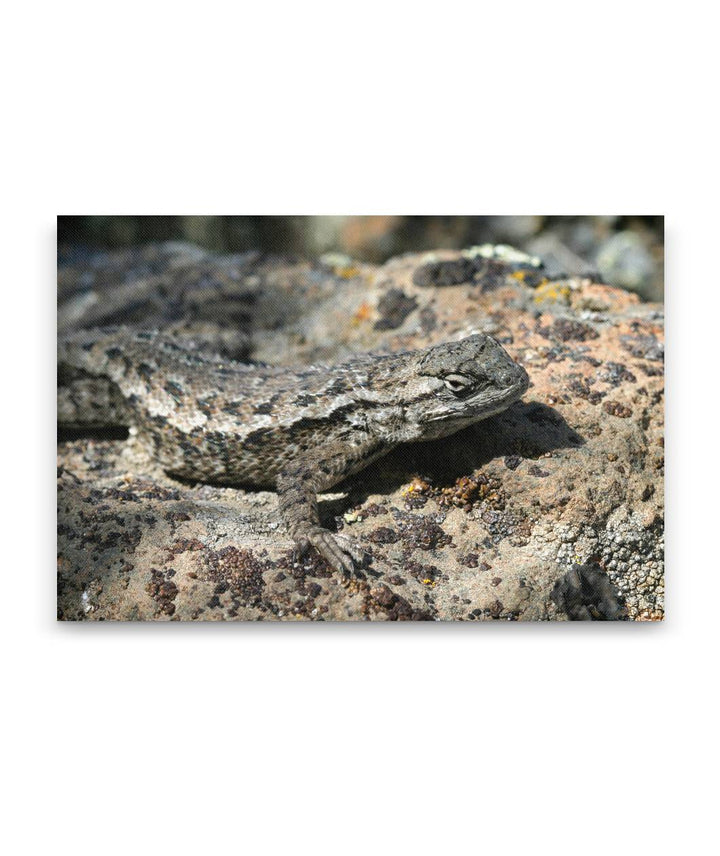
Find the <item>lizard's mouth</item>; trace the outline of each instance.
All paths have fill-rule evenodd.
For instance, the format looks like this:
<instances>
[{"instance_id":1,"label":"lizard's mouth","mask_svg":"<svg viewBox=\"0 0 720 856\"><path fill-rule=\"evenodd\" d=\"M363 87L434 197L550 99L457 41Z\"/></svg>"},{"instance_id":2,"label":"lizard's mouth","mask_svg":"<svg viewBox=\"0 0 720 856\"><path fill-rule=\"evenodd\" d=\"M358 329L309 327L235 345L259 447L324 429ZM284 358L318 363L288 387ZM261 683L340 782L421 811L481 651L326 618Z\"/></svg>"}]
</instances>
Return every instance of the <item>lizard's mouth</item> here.
<instances>
[{"instance_id":1,"label":"lizard's mouth","mask_svg":"<svg viewBox=\"0 0 720 856\"><path fill-rule=\"evenodd\" d=\"M520 399L527 389L527 384L518 385L502 390L498 390L494 395L488 396L479 396L474 403L471 398L468 402L468 404L477 406L468 408L483 414L492 415L505 409L511 404Z\"/></svg>"}]
</instances>

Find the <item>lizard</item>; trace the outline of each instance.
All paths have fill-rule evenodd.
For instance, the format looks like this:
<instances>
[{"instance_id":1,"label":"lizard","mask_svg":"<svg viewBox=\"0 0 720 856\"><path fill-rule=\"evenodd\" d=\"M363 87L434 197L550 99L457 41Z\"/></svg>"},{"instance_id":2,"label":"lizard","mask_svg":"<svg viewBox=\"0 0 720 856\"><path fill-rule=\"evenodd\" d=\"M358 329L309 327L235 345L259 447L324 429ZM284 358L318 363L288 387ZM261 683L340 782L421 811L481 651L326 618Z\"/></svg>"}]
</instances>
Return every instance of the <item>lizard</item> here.
<instances>
[{"instance_id":1,"label":"lizard","mask_svg":"<svg viewBox=\"0 0 720 856\"><path fill-rule=\"evenodd\" d=\"M300 555L313 547L335 571L352 576L367 558L361 548L348 537L321 527L316 497L402 443L442 438L502 411L520 398L530 385L527 373L490 335L474 334L456 341L404 353L362 355L336 366L315 365L293 368L243 364L183 346L160 332L118 328L83 331L58 340L58 423L64 426L84 429L125 425L168 475L192 481L277 490L281 515Z\"/></svg>"}]
</instances>

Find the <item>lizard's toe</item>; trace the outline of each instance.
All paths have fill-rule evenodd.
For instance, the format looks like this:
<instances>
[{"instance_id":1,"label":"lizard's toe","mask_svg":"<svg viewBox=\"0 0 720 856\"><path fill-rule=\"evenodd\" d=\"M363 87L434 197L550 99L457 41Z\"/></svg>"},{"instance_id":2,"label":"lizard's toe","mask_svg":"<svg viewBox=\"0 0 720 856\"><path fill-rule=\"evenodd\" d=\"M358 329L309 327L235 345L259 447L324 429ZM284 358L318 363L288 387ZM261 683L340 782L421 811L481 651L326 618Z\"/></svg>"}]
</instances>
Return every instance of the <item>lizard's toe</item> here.
<instances>
[{"instance_id":1,"label":"lizard's toe","mask_svg":"<svg viewBox=\"0 0 720 856\"><path fill-rule=\"evenodd\" d=\"M331 567L343 574L354 575L357 565L361 564L365 554L346 536L337 535L319 527L306 535L307 540L328 563Z\"/></svg>"},{"instance_id":2,"label":"lizard's toe","mask_svg":"<svg viewBox=\"0 0 720 856\"><path fill-rule=\"evenodd\" d=\"M338 534L333 537L342 544L342 549L351 555L355 563L360 566L367 564L369 560L368 554L351 538L344 535Z\"/></svg>"},{"instance_id":3,"label":"lizard's toe","mask_svg":"<svg viewBox=\"0 0 720 856\"><path fill-rule=\"evenodd\" d=\"M312 546L308 538L303 537L295 538L295 542L292 554L292 559L294 563L299 564L306 557Z\"/></svg>"}]
</instances>

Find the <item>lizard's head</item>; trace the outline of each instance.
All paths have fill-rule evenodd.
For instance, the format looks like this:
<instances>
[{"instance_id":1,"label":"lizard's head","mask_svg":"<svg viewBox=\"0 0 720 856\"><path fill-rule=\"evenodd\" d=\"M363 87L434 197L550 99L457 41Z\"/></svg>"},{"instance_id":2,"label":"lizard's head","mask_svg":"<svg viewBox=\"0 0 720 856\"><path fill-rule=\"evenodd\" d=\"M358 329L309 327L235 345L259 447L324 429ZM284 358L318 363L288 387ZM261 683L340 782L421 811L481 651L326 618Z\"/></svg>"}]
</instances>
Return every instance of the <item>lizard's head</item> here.
<instances>
[{"instance_id":1,"label":"lizard's head","mask_svg":"<svg viewBox=\"0 0 720 856\"><path fill-rule=\"evenodd\" d=\"M478 334L453 343L438 345L418 354L413 380L407 385L413 387L410 397L411 401L407 413L410 420L421 427L421 436L426 438L437 437L452 433L467 425L501 412L524 394L530 384L527 372L511 358L501 345L489 336Z\"/></svg>"}]
</instances>

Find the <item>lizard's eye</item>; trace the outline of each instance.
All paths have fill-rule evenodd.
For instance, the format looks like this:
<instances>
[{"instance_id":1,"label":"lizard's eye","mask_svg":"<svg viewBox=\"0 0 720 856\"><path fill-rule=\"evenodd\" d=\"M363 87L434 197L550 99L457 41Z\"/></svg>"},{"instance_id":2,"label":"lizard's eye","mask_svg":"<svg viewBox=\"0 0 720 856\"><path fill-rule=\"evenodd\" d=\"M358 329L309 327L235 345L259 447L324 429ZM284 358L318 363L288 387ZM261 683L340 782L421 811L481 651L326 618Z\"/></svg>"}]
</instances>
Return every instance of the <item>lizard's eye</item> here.
<instances>
[{"instance_id":1,"label":"lizard's eye","mask_svg":"<svg viewBox=\"0 0 720 856\"><path fill-rule=\"evenodd\" d=\"M472 391L473 383L471 379L465 376L456 374L451 374L443 377L443 382L448 389L456 395L461 396Z\"/></svg>"}]
</instances>

